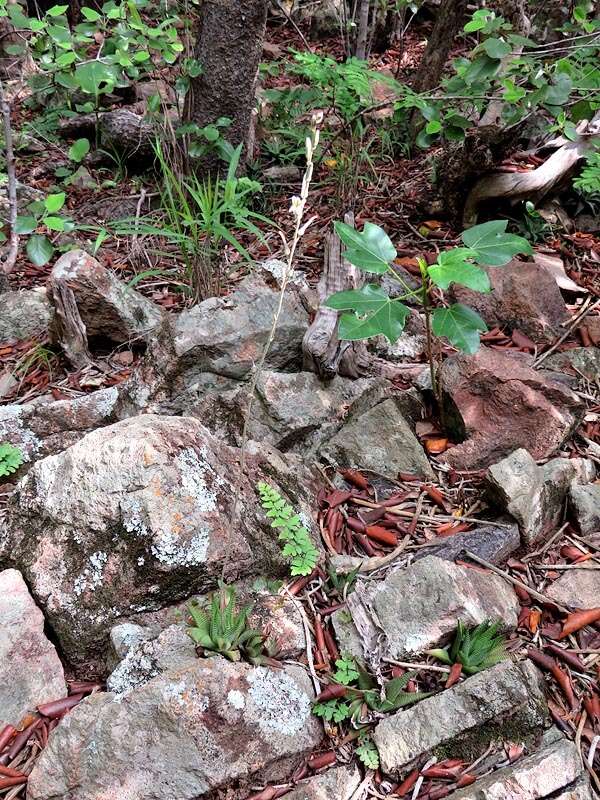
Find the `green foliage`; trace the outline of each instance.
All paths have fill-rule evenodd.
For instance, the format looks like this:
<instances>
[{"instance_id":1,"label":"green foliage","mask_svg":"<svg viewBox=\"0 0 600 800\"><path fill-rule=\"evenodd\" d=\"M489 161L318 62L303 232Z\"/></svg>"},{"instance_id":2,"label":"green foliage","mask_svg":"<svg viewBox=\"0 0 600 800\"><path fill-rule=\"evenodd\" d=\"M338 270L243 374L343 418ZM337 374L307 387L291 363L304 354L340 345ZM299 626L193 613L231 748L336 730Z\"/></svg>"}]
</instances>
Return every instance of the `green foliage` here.
<instances>
[{"instance_id":1,"label":"green foliage","mask_svg":"<svg viewBox=\"0 0 600 800\"><path fill-rule=\"evenodd\" d=\"M26 247L27 254L31 262L38 267L45 265L53 256L55 252L55 247L49 237L56 232L69 232L74 229L74 225L69 218L61 214L66 198L64 191L47 195L44 201L35 201L27 207L29 214L17 216L15 230L20 235L30 235ZM44 229L43 233L37 232L40 228Z\"/></svg>"},{"instance_id":2,"label":"green foliage","mask_svg":"<svg viewBox=\"0 0 600 800\"><path fill-rule=\"evenodd\" d=\"M342 314L339 324L340 339L352 340L369 338L378 335L385 335L391 343L398 341L411 310L403 301L410 297L419 299L428 312L429 291L433 285L445 291L453 282L481 292L490 292L489 278L479 265L494 266L506 265L516 253L531 253L531 245L522 237L506 232L507 220L482 223L461 234L465 246L440 253L436 263L429 266L421 261L422 287L413 291L402 281L392 267L397 254L392 242L383 229L367 221L360 232L341 222L335 222L335 229L346 248L344 255L350 262L364 271L381 275L386 273L403 286L405 293L393 299L377 284L366 284L359 289L339 292L328 298L326 305L337 310L351 312ZM455 304L447 308L436 308L431 314L431 329L436 336L445 337L456 347L466 353L474 353L479 347L480 333L487 330L485 323L473 310L461 304Z\"/></svg>"},{"instance_id":3,"label":"green foliage","mask_svg":"<svg viewBox=\"0 0 600 800\"><path fill-rule=\"evenodd\" d=\"M348 685L359 679L359 673L357 665L355 661L351 656L344 655L335 662L337 669L333 676L333 680L344 685Z\"/></svg>"},{"instance_id":4,"label":"green foliage","mask_svg":"<svg viewBox=\"0 0 600 800\"><path fill-rule=\"evenodd\" d=\"M328 584L330 591L342 598L353 591L354 587L359 571L359 567L347 573L341 572L337 572L329 562L326 566L328 578Z\"/></svg>"},{"instance_id":5,"label":"green foliage","mask_svg":"<svg viewBox=\"0 0 600 800\"><path fill-rule=\"evenodd\" d=\"M359 738L359 743L355 751L357 756L361 762L366 768L375 770L379 768L379 754L376 746L368 731L361 731Z\"/></svg>"},{"instance_id":6,"label":"green foliage","mask_svg":"<svg viewBox=\"0 0 600 800\"><path fill-rule=\"evenodd\" d=\"M266 512L266 516L271 519L271 526L279 531L278 539L285 544L281 552L290 562L290 572L292 576L302 576L309 575L313 570L318 562L319 552L315 547L306 528L302 524L300 518L275 489L265 483L260 482L257 486L263 508Z\"/></svg>"},{"instance_id":7,"label":"green foliage","mask_svg":"<svg viewBox=\"0 0 600 800\"><path fill-rule=\"evenodd\" d=\"M194 624L188 628L188 633L196 644L204 650L219 653L231 661L239 661L242 657L253 663L262 663L265 638L261 632L248 626L248 616L252 606L244 607L238 611L235 605L235 588L221 584L219 591L213 594L207 607L203 609L195 604L190 604L188 608Z\"/></svg>"},{"instance_id":8,"label":"green foliage","mask_svg":"<svg viewBox=\"0 0 600 800\"><path fill-rule=\"evenodd\" d=\"M573 180L573 184L574 188L589 200L600 200L600 149L586 153L585 164L579 176Z\"/></svg>"},{"instance_id":9,"label":"green foliage","mask_svg":"<svg viewBox=\"0 0 600 800\"><path fill-rule=\"evenodd\" d=\"M0 477L4 477L16 472L23 462L23 456L21 450L17 447L7 442L0 443Z\"/></svg>"},{"instance_id":10,"label":"green foliage","mask_svg":"<svg viewBox=\"0 0 600 800\"><path fill-rule=\"evenodd\" d=\"M507 657L504 638L500 633L500 623L494 623L487 621L470 630L466 628L462 622L458 621L457 629L453 643L449 648L429 650L428 654L432 655L447 664L461 663L464 673L471 675L490 667Z\"/></svg>"}]
</instances>

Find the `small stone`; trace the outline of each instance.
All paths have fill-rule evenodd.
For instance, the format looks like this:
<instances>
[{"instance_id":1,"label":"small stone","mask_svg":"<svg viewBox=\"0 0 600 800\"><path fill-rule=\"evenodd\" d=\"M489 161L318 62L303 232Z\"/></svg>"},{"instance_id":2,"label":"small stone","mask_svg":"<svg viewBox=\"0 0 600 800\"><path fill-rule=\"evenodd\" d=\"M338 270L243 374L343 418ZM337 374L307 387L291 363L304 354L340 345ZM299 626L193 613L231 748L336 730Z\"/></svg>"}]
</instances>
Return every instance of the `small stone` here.
<instances>
[{"instance_id":1,"label":"small stone","mask_svg":"<svg viewBox=\"0 0 600 800\"><path fill-rule=\"evenodd\" d=\"M428 547L418 551L415 556L415 562L429 555L436 556L445 560L454 561L459 558L466 558L466 550L495 565L501 565L519 548L521 543L518 525L508 522L505 517L498 525L480 525L470 531L456 534L445 538L438 544Z\"/></svg>"},{"instance_id":2,"label":"small stone","mask_svg":"<svg viewBox=\"0 0 600 800\"><path fill-rule=\"evenodd\" d=\"M159 326L162 318L161 309L136 290L127 286L97 260L82 250L71 250L60 257L55 264L48 280L48 292L51 300L55 293L63 292L66 285L72 291L81 319L85 326L87 337L111 341L119 344L144 338ZM56 338L60 338L60 330L54 332Z\"/></svg>"},{"instance_id":3,"label":"small stone","mask_svg":"<svg viewBox=\"0 0 600 800\"><path fill-rule=\"evenodd\" d=\"M569 314L555 279L551 273L540 264L514 259L503 267L490 267L486 270L490 278L492 289L491 293L480 293L456 284L451 289L452 299L471 307L480 314L489 327L506 327L511 330L517 330L531 339L537 344L552 344L562 331L561 324L569 319Z\"/></svg>"},{"instance_id":4,"label":"small stone","mask_svg":"<svg viewBox=\"0 0 600 800\"><path fill-rule=\"evenodd\" d=\"M252 776L253 782L284 781L321 740L322 727L310 711L314 695L307 673L297 665L274 670L214 657L196 660L163 674L127 694L97 693L84 700L60 722L34 767L28 782L28 800L131 800L193 800L213 796L219 788Z\"/></svg>"},{"instance_id":5,"label":"small stone","mask_svg":"<svg viewBox=\"0 0 600 800\"><path fill-rule=\"evenodd\" d=\"M80 165L77 170L73 172L65 182L68 185L81 189L89 189L97 187L97 183L89 171L85 166Z\"/></svg>"},{"instance_id":6,"label":"small stone","mask_svg":"<svg viewBox=\"0 0 600 800\"><path fill-rule=\"evenodd\" d=\"M555 797L554 793L568 786L582 776L583 767L575 744L562 736L559 740L543 746L539 750L509 766L500 769L478 780L471 786L456 792L452 795L453 800L517 800Z\"/></svg>"},{"instance_id":7,"label":"small stone","mask_svg":"<svg viewBox=\"0 0 600 800\"><path fill-rule=\"evenodd\" d=\"M396 400L389 398L349 422L334 436L320 448L320 453L323 458L338 466L369 470L394 479L400 471L428 478L434 478L433 470L421 445L412 430Z\"/></svg>"},{"instance_id":8,"label":"small stone","mask_svg":"<svg viewBox=\"0 0 600 800\"><path fill-rule=\"evenodd\" d=\"M592 381L596 381L600 375L600 348L596 347L576 347L549 356L543 363L543 368L559 372L564 371L573 375L579 380L582 376Z\"/></svg>"},{"instance_id":9,"label":"small stone","mask_svg":"<svg viewBox=\"0 0 600 800\"><path fill-rule=\"evenodd\" d=\"M595 483L587 486L579 486L575 485L571 487L569 495L570 506L575 518L581 534L588 534L600 531L600 484Z\"/></svg>"},{"instance_id":10,"label":"small stone","mask_svg":"<svg viewBox=\"0 0 600 800\"><path fill-rule=\"evenodd\" d=\"M299 181L301 177L301 171L296 165L274 165L264 170L263 175L264 178L278 184L293 183Z\"/></svg>"},{"instance_id":11,"label":"small stone","mask_svg":"<svg viewBox=\"0 0 600 800\"><path fill-rule=\"evenodd\" d=\"M0 343L15 341L33 338L46 338L52 317L52 308L44 288L35 288L35 289L5 292L1 294L0 335Z\"/></svg>"},{"instance_id":12,"label":"small stone","mask_svg":"<svg viewBox=\"0 0 600 800\"><path fill-rule=\"evenodd\" d=\"M446 419L459 444L448 449L444 455L445 460L458 471L486 468L519 448L527 448L535 460L542 460L553 455L561 446L580 422L582 411L581 401L568 387L533 369L533 359L528 355L483 347L474 355L455 355L446 359L439 371L446 405Z\"/></svg>"},{"instance_id":13,"label":"small stone","mask_svg":"<svg viewBox=\"0 0 600 800\"><path fill-rule=\"evenodd\" d=\"M557 579L547 587L546 594L560 604L576 609L586 609L597 608L600 603L600 572L596 570L577 569L566 571Z\"/></svg>"},{"instance_id":14,"label":"small stone","mask_svg":"<svg viewBox=\"0 0 600 800\"><path fill-rule=\"evenodd\" d=\"M67 691L62 665L54 647L44 635L44 619L42 613L35 604L20 573L12 569L0 571L0 727L6 724L18 725L25 715L34 711L37 705L66 697Z\"/></svg>"},{"instance_id":15,"label":"small stone","mask_svg":"<svg viewBox=\"0 0 600 800\"><path fill-rule=\"evenodd\" d=\"M357 767L345 766L331 769L322 774L311 777L305 782L300 784L293 790L285 796L288 800L351 800L361 781L360 773Z\"/></svg>"},{"instance_id":16,"label":"small stone","mask_svg":"<svg viewBox=\"0 0 600 800\"><path fill-rule=\"evenodd\" d=\"M528 451L520 448L489 468L486 477L489 494L502 510L507 511L518 521L524 543L530 545L546 538L556 530L562 518L565 500L570 488L579 483L587 483L595 477L595 467L592 461L580 458L572 459L560 458L552 459L542 466L538 466Z\"/></svg>"},{"instance_id":17,"label":"small stone","mask_svg":"<svg viewBox=\"0 0 600 800\"><path fill-rule=\"evenodd\" d=\"M468 626L476 625L486 620L499 621L504 629L513 630L517 625L518 602L515 594L501 577L449 562L434 556L428 556L408 567L389 574L384 582L370 583L359 581L347 601L348 609L363 641L363 648L367 655L373 642L378 640L382 631L386 640L382 647L385 655L392 658L404 658L445 643L456 629L458 619Z\"/></svg>"},{"instance_id":18,"label":"small stone","mask_svg":"<svg viewBox=\"0 0 600 800\"><path fill-rule=\"evenodd\" d=\"M151 638L151 631L144 627L133 623L122 623L112 627L110 631L110 642L114 657L119 661L125 658L130 651L149 638Z\"/></svg>"},{"instance_id":19,"label":"small stone","mask_svg":"<svg viewBox=\"0 0 600 800\"><path fill-rule=\"evenodd\" d=\"M0 375L0 400L5 397L13 393L20 383L14 376L12 372L5 370Z\"/></svg>"},{"instance_id":20,"label":"small stone","mask_svg":"<svg viewBox=\"0 0 600 800\"><path fill-rule=\"evenodd\" d=\"M517 663L505 660L436 695L428 698L379 722L375 729L373 737L379 752L382 772L395 776L419 764L432 754L443 752L443 758L463 757L469 761L484 752L491 739L503 738L503 732L509 728L520 733L505 734L507 739L516 735L521 741L527 734L539 731L547 716L543 678L537 669L528 661Z\"/></svg>"}]
</instances>

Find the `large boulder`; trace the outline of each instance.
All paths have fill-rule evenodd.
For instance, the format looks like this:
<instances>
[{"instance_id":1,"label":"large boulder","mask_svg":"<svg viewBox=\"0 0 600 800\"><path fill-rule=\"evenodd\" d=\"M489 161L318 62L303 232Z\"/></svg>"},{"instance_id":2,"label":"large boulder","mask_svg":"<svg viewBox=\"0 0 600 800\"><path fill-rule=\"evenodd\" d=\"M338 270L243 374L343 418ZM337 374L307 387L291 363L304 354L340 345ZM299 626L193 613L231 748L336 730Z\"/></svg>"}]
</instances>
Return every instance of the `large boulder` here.
<instances>
[{"instance_id":1,"label":"large boulder","mask_svg":"<svg viewBox=\"0 0 600 800\"><path fill-rule=\"evenodd\" d=\"M452 287L453 299L474 308L490 327L507 327L510 331L517 330L529 337L535 344L551 344L562 332L561 324L569 319L569 314L554 276L544 267L534 262L523 262L515 259L505 266L487 268L492 289L491 293L480 293L458 285Z\"/></svg>"},{"instance_id":2,"label":"large boulder","mask_svg":"<svg viewBox=\"0 0 600 800\"><path fill-rule=\"evenodd\" d=\"M573 492L579 483L587 483L594 478L596 470L593 461L579 458L572 459L562 458L553 459L539 467L526 449L519 449L488 469L487 476L488 492L495 502L504 510L509 512L518 522L524 543L530 545L548 536L556 530L562 517L566 500L570 487Z\"/></svg>"},{"instance_id":3,"label":"large boulder","mask_svg":"<svg viewBox=\"0 0 600 800\"><path fill-rule=\"evenodd\" d=\"M284 568L279 544L259 504L255 486L257 480L267 480L284 494L310 527L314 504L307 500L314 485L312 477L295 459L287 460L264 445L257 449L248 448L245 474L240 473L239 452L218 441L194 418L143 415L96 430L63 452L38 461L20 483L13 497L6 531L0 542L0 563L18 564L60 641L67 657L75 662L103 657L110 627L121 618L161 607L214 587L220 576L230 580L252 573L281 574Z\"/></svg>"},{"instance_id":4,"label":"large boulder","mask_svg":"<svg viewBox=\"0 0 600 800\"><path fill-rule=\"evenodd\" d=\"M29 778L28 800L167 800L195 800L214 796L217 789L235 781L280 780L286 777L320 741L322 728L310 710L314 695L310 681L302 667L290 666L281 671L232 662L217 657L199 660L166 673L127 694L98 693L84 700L56 727Z\"/></svg>"},{"instance_id":5,"label":"large boulder","mask_svg":"<svg viewBox=\"0 0 600 800\"><path fill-rule=\"evenodd\" d=\"M443 749L445 757L473 759L484 752L490 741L504 738L503 729L508 723L512 732L520 740L539 731L547 716L542 674L529 661L518 663L506 660L438 694L423 700L414 706L385 718L377 724L373 737L379 752L382 771L391 775L398 775L420 763L434 751Z\"/></svg>"},{"instance_id":6,"label":"large boulder","mask_svg":"<svg viewBox=\"0 0 600 800\"><path fill-rule=\"evenodd\" d=\"M33 338L43 338L47 336L52 316L52 308L47 298L45 288L36 288L31 290L11 291L2 293L0 299L0 344L12 341Z\"/></svg>"},{"instance_id":7,"label":"large boulder","mask_svg":"<svg viewBox=\"0 0 600 800\"><path fill-rule=\"evenodd\" d=\"M405 569L396 571L380 582L358 582L354 591L347 599L348 610L336 611L333 616L334 626L343 639L349 638L347 617L349 612L362 642L363 656L370 660L379 653L392 658L404 658L445 643L454 631L459 620L468 626L478 624L488 619L499 621L505 629L515 629L517 622L518 602L515 594L502 578L450 562L434 556L428 556Z\"/></svg>"},{"instance_id":8,"label":"large boulder","mask_svg":"<svg viewBox=\"0 0 600 800\"><path fill-rule=\"evenodd\" d=\"M582 403L568 387L533 369L532 357L518 352L502 351L483 347L474 355L453 355L445 361L439 371L444 398L447 423L460 443L448 450L443 456L451 466L459 470L484 469L519 448L526 448L537 461L553 455L579 424L582 413Z\"/></svg>"},{"instance_id":9,"label":"large boulder","mask_svg":"<svg viewBox=\"0 0 600 800\"><path fill-rule=\"evenodd\" d=\"M17 726L23 717L34 710L37 705L65 697L67 690L62 665L54 647L44 634L44 619L40 610L35 604L20 573L12 568L0 573L0 728L7 723Z\"/></svg>"},{"instance_id":10,"label":"large boulder","mask_svg":"<svg viewBox=\"0 0 600 800\"><path fill-rule=\"evenodd\" d=\"M143 341L148 334L160 325L162 314L160 308L141 294L118 279L114 273L106 268L97 260L82 250L73 250L66 253L57 260L48 279L48 292L51 300L56 300L65 286L71 291L80 316L85 328L88 339L108 340L115 343Z\"/></svg>"}]
</instances>

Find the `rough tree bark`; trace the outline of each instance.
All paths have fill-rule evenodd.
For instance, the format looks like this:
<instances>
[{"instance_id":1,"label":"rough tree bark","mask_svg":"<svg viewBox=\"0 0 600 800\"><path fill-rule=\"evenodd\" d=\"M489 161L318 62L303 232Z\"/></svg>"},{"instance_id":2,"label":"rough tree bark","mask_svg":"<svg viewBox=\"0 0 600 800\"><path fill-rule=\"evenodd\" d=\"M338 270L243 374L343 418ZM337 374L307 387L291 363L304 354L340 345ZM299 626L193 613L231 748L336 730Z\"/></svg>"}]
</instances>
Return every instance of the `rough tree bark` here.
<instances>
[{"instance_id":1,"label":"rough tree bark","mask_svg":"<svg viewBox=\"0 0 600 800\"><path fill-rule=\"evenodd\" d=\"M227 130L226 137L232 145L247 144L251 127L257 74L265 30L268 0L204 0L196 43L195 56L202 66L202 74L191 80L191 86L186 98L185 119L202 127L215 122L220 117L229 117L233 122Z\"/></svg>"},{"instance_id":2,"label":"rough tree bark","mask_svg":"<svg viewBox=\"0 0 600 800\"><path fill-rule=\"evenodd\" d=\"M467 8L467 0L442 0L436 12L436 20L418 69L414 79L412 87L415 92L424 92L434 88L438 85L444 68L455 39L462 25Z\"/></svg>"}]
</instances>

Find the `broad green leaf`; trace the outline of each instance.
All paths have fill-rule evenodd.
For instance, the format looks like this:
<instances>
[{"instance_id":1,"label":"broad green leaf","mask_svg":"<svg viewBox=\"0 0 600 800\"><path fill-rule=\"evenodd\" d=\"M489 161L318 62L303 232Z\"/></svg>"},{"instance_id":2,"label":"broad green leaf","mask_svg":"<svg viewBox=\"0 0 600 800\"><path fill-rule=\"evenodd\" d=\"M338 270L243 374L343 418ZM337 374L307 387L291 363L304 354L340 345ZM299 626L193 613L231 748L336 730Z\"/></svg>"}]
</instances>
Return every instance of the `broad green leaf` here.
<instances>
[{"instance_id":1,"label":"broad green leaf","mask_svg":"<svg viewBox=\"0 0 600 800\"><path fill-rule=\"evenodd\" d=\"M88 138L82 138L75 141L68 150L68 155L70 159L76 162L81 162L90 149L90 144Z\"/></svg>"},{"instance_id":2,"label":"broad green leaf","mask_svg":"<svg viewBox=\"0 0 600 800\"><path fill-rule=\"evenodd\" d=\"M431 321L433 333L437 336L446 338L460 350L468 354L474 354L480 346L480 332L487 332L487 325L473 309L461 304L455 304L447 308L438 308L434 310Z\"/></svg>"},{"instance_id":3,"label":"broad green leaf","mask_svg":"<svg viewBox=\"0 0 600 800\"><path fill-rule=\"evenodd\" d=\"M428 122L425 128L426 133L429 135L438 134L442 129L442 123L438 120L433 120Z\"/></svg>"},{"instance_id":4,"label":"broad green leaf","mask_svg":"<svg viewBox=\"0 0 600 800\"><path fill-rule=\"evenodd\" d=\"M473 227L463 232L462 239L465 245L475 251L475 260L480 264L488 266L502 266L510 261L516 254L531 254L532 248L527 240L517 235L506 233L508 220L494 220Z\"/></svg>"},{"instance_id":5,"label":"broad green leaf","mask_svg":"<svg viewBox=\"0 0 600 800\"><path fill-rule=\"evenodd\" d=\"M571 79L566 73L559 73L555 78L553 84L548 85L547 91L543 102L548 105L560 106L565 104L569 99L573 84Z\"/></svg>"},{"instance_id":6,"label":"broad green leaf","mask_svg":"<svg viewBox=\"0 0 600 800\"><path fill-rule=\"evenodd\" d=\"M104 87L112 89L116 83L116 78L112 68L108 65L98 60L94 60L80 65L75 69L75 76L82 90L87 93L96 95L100 93Z\"/></svg>"},{"instance_id":7,"label":"broad green leaf","mask_svg":"<svg viewBox=\"0 0 600 800\"><path fill-rule=\"evenodd\" d=\"M50 241L45 236L37 235L32 235L27 243L26 251L29 258L34 265L40 267L45 265L50 259L54 252L54 248Z\"/></svg>"},{"instance_id":8,"label":"broad green leaf","mask_svg":"<svg viewBox=\"0 0 600 800\"><path fill-rule=\"evenodd\" d=\"M62 232L65 228L65 221L60 217L52 216L48 216L43 218L43 223L49 230Z\"/></svg>"},{"instance_id":9,"label":"broad green leaf","mask_svg":"<svg viewBox=\"0 0 600 800\"><path fill-rule=\"evenodd\" d=\"M436 285L445 290L453 283L457 283L479 292L489 292L491 288L489 278L486 272L468 260L476 256L475 251L465 248L457 248L439 253L437 263L428 268L428 273L431 279Z\"/></svg>"},{"instance_id":10,"label":"broad green leaf","mask_svg":"<svg viewBox=\"0 0 600 800\"><path fill-rule=\"evenodd\" d=\"M518 86L512 81L508 79L506 79L501 82L505 88L503 95L504 100L509 103L515 103L521 100L526 95L526 91L522 88Z\"/></svg>"},{"instance_id":11,"label":"broad green leaf","mask_svg":"<svg viewBox=\"0 0 600 800\"><path fill-rule=\"evenodd\" d=\"M53 194L48 195L45 199L44 204L46 211L51 214L58 212L63 206L65 202L66 195L63 191L59 193Z\"/></svg>"},{"instance_id":12,"label":"broad green leaf","mask_svg":"<svg viewBox=\"0 0 600 800\"><path fill-rule=\"evenodd\" d=\"M23 235L28 234L34 231L38 224L36 218L32 216L17 216L16 220L15 229L15 233Z\"/></svg>"},{"instance_id":13,"label":"broad green leaf","mask_svg":"<svg viewBox=\"0 0 600 800\"><path fill-rule=\"evenodd\" d=\"M68 9L68 5L55 5L46 11L46 16L55 17L63 15Z\"/></svg>"},{"instance_id":14,"label":"broad green leaf","mask_svg":"<svg viewBox=\"0 0 600 800\"><path fill-rule=\"evenodd\" d=\"M483 48L489 57L495 59L501 59L510 53L512 49L510 44L503 40L498 38L490 37L483 42Z\"/></svg>"},{"instance_id":15,"label":"broad green leaf","mask_svg":"<svg viewBox=\"0 0 600 800\"><path fill-rule=\"evenodd\" d=\"M466 70L463 76L464 81L469 85L495 76L501 66L499 60L490 58L487 54L479 54L472 62Z\"/></svg>"},{"instance_id":16,"label":"broad green leaf","mask_svg":"<svg viewBox=\"0 0 600 800\"><path fill-rule=\"evenodd\" d=\"M340 320L338 333L340 338L344 340L353 340L369 338L378 335L385 335L392 344L398 339L404 328L406 320L410 313L410 309L397 300L390 300L384 290L373 284L368 284L357 290L352 290L335 293L326 301L325 305L336 310L353 310L355 314L343 314Z\"/></svg>"},{"instance_id":17,"label":"broad green leaf","mask_svg":"<svg viewBox=\"0 0 600 800\"><path fill-rule=\"evenodd\" d=\"M81 13L85 18L87 20L91 22L97 22L101 17L100 13L93 9L86 7L80 9Z\"/></svg>"},{"instance_id":18,"label":"broad green leaf","mask_svg":"<svg viewBox=\"0 0 600 800\"><path fill-rule=\"evenodd\" d=\"M365 271L380 274L385 273L388 269L388 264L396 258L397 252L388 236L382 228L366 221L362 233L343 222L336 222L334 226L337 234L346 247L344 257L354 265Z\"/></svg>"},{"instance_id":19,"label":"broad green leaf","mask_svg":"<svg viewBox=\"0 0 600 800\"><path fill-rule=\"evenodd\" d=\"M76 54L72 51L71 51L60 54L56 59L57 66L63 68L68 66L75 62L76 58Z\"/></svg>"}]
</instances>

